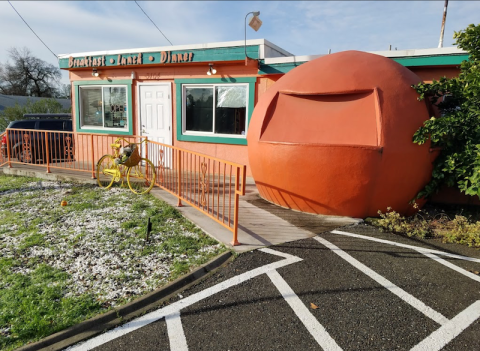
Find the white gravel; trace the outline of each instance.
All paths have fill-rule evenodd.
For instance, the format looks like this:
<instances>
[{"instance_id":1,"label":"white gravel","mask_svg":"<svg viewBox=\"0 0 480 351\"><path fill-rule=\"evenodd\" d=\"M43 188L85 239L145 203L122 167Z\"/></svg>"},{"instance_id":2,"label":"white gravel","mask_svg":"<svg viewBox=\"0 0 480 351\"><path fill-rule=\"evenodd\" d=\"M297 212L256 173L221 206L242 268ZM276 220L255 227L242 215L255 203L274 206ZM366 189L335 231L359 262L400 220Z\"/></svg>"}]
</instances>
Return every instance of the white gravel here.
<instances>
[{"instance_id":1,"label":"white gravel","mask_svg":"<svg viewBox=\"0 0 480 351\"><path fill-rule=\"evenodd\" d=\"M153 290L168 280L170 275L170 267L175 259L194 260L200 255L214 252L220 249L221 245L206 246L198 250L196 257L157 251L146 255L141 254L142 250L150 245L160 243L180 227L175 219L169 219L165 224L166 229L162 232L151 232L149 244L137 236L133 229L121 229L121 224L131 219L146 218L145 211L139 213L132 208L136 198L128 189L114 188L109 190L97 189L105 206L99 209L88 209L67 213L68 207L60 207L61 200L67 199L72 190L72 184L49 181L30 183L22 192L15 190L0 192L0 223L10 216L15 215L19 217L15 224L0 224L0 256L5 258L12 257L22 263L12 268L14 272L27 274L33 267L26 265L32 258L69 273L71 277L71 284L66 296L77 296L88 292L94 294L103 304L113 306L130 298ZM25 244L25 238L32 233L22 233L34 220L38 222L35 232L44 236L44 243L40 246L31 246L20 252L18 248ZM184 231L185 236L197 236L196 233ZM117 200L112 204L113 196ZM52 218L59 219L52 222Z\"/></svg>"}]
</instances>

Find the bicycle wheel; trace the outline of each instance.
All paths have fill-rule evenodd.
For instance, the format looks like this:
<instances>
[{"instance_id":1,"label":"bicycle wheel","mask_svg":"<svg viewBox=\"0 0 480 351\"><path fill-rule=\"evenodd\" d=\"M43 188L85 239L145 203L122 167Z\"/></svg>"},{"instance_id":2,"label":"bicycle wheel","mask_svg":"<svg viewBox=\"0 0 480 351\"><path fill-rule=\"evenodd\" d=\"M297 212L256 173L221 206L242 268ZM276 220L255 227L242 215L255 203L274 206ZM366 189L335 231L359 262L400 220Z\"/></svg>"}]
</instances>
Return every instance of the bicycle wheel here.
<instances>
[{"instance_id":1,"label":"bicycle wheel","mask_svg":"<svg viewBox=\"0 0 480 351\"><path fill-rule=\"evenodd\" d=\"M111 187L115 179L115 170L119 171L117 166L114 161L114 157L110 155L105 155L100 158L97 164L96 169L96 176L98 185L103 188L107 189Z\"/></svg>"},{"instance_id":2,"label":"bicycle wheel","mask_svg":"<svg viewBox=\"0 0 480 351\"><path fill-rule=\"evenodd\" d=\"M133 167L129 168L127 174L127 182L129 186L130 190L136 194L144 194L149 192L153 187L155 183L156 178L156 174L154 166L152 162L148 159L142 158L138 165Z\"/></svg>"}]
</instances>

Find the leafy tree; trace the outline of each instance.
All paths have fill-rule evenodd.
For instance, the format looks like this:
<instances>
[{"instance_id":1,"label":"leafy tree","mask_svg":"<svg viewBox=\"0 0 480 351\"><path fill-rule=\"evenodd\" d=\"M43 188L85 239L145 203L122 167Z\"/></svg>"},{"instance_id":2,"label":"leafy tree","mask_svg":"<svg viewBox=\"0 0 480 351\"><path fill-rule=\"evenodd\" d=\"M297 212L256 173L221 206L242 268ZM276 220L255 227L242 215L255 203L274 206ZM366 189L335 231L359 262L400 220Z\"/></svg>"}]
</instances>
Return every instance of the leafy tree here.
<instances>
[{"instance_id":1,"label":"leafy tree","mask_svg":"<svg viewBox=\"0 0 480 351\"><path fill-rule=\"evenodd\" d=\"M57 93L57 88L61 75L60 69L55 66L33 56L27 48L20 49L13 48L8 51L12 63L8 62L4 64L0 64L0 93L8 95L47 97L55 97Z\"/></svg>"},{"instance_id":2,"label":"leafy tree","mask_svg":"<svg viewBox=\"0 0 480 351\"><path fill-rule=\"evenodd\" d=\"M435 160L431 181L418 193L417 198L431 196L441 185L456 186L467 195L475 195L480 196L480 25L470 24L467 28L454 34L455 43L469 54L469 59L461 63L461 71L458 77L450 79L444 77L429 84L419 84L413 87L420 94L419 101L429 97L433 105L438 106L441 116L440 118L432 117L414 133L413 142L422 144L431 139L433 145L441 148L440 156Z\"/></svg>"},{"instance_id":3,"label":"leafy tree","mask_svg":"<svg viewBox=\"0 0 480 351\"><path fill-rule=\"evenodd\" d=\"M17 103L15 106L6 108L0 112L0 131L3 131L8 125L10 121L18 120L23 119L23 115L29 113L67 113L71 112L71 108L65 109L61 103L52 98L42 99L34 102L28 98L26 104L22 106Z\"/></svg>"}]
</instances>

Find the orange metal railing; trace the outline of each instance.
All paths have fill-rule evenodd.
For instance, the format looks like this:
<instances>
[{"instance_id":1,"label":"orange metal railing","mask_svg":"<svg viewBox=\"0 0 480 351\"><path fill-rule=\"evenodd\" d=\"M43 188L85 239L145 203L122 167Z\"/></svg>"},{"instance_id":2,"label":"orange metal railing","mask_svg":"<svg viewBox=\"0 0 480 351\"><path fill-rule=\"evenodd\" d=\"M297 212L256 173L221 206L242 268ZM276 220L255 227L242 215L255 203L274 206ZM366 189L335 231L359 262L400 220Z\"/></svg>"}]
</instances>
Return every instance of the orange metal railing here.
<instances>
[{"instance_id":1,"label":"orange metal railing","mask_svg":"<svg viewBox=\"0 0 480 351\"><path fill-rule=\"evenodd\" d=\"M155 142L150 140L145 148L142 144L142 156L150 159L155 167L157 186L178 198L178 206L182 206L182 201L199 210L229 230L233 233L232 245L239 245L237 236L238 226L239 196L245 195L245 188L246 166L234 163L172 146ZM112 154L111 144L120 136L129 142L139 143L145 137L137 136L125 136L69 132L17 129L7 129L5 133L0 134L0 141L4 134L7 140L7 146L6 155L0 156L0 166L16 164L26 164L38 167L45 167L48 174L55 169L62 169L77 172L89 172L94 179L96 162L105 154Z\"/></svg>"},{"instance_id":2,"label":"orange metal railing","mask_svg":"<svg viewBox=\"0 0 480 351\"><path fill-rule=\"evenodd\" d=\"M232 245L239 245L237 236L238 224L238 212L239 196L245 195L246 166L223 160L180 148L159 143L150 140L145 153L155 166L157 174L156 185L174 195L178 198L178 205L181 206L182 201L196 208L232 232L233 236Z\"/></svg>"}]
</instances>

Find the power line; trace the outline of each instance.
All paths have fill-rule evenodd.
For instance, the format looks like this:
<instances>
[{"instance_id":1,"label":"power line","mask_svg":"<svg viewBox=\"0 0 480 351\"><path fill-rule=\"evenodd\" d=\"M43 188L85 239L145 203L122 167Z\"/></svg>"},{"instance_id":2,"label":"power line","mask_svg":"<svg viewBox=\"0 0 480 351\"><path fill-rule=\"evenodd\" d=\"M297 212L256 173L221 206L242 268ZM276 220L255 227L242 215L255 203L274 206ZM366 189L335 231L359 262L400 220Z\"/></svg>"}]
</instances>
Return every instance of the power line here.
<instances>
[{"instance_id":1,"label":"power line","mask_svg":"<svg viewBox=\"0 0 480 351\"><path fill-rule=\"evenodd\" d=\"M145 12L140 6L137 2L136 0L135 2L137 5L142 11L145 15L152 23L157 29L165 38L169 43L173 46L173 45L170 41L164 34L157 26L153 21Z\"/></svg>"},{"instance_id":2,"label":"power line","mask_svg":"<svg viewBox=\"0 0 480 351\"><path fill-rule=\"evenodd\" d=\"M50 52L58 59L58 57L43 41L35 32L28 24L19 13L11 3L9 0L8 2L10 5L18 15L28 27L37 37Z\"/></svg>"}]
</instances>

